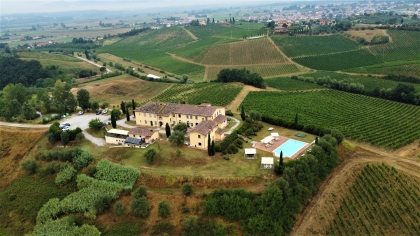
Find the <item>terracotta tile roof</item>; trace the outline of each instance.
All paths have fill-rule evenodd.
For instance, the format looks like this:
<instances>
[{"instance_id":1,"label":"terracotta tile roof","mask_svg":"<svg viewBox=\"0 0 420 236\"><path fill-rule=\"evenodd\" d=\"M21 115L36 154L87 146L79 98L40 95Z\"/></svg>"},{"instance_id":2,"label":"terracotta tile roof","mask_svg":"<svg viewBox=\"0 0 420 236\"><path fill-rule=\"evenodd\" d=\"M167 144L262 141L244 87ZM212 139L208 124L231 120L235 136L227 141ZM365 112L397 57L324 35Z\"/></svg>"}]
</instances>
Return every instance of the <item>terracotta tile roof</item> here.
<instances>
[{"instance_id":1,"label":"terracotta tile roof","mask_svg":"<svg viewBox=\"0 0 420 236\"><path fill-rule=\"evenodd\" d=\"M136 128L134 128L130 129L129 133L128 134L138 135L143 136L152 136L155 131L150 130L146 128L140 127Z\"/></svg>"},{"instance_id":2,"label":"terracotta tile roof","mask_svg":"<svg viewBox=\"0 0 420 236\"><path fill-rule=\"evenodd\" d=\"M190 133L196 132L200 133L204 135L206 135L212 130L219 125L216 122L209 120L205 121L203 121L201 122L192 129L191 129Z\"/></svg>"},{"instance_id":3,"label":"terracotta tile roof","mask_svg":"<svg viewBox=\"0 0 420 236\"><path fill-rule=\"evenodd\" d=\"M228 118L224 115L220 114L213 120L219 123L222 123L226 121L227 119Z\"/></svg>"},{"instance_id":4,"label":"terracotta tile roof","mask_svg":"<svg viewBox=\"0 0 420 236\"><path fill-rule=\"evenodd\" d=\"M159 116L169 116L171 113L176 114L186 115L203 116L208 116L206 117L212 116L218 107L214 106L211 106L207 104L198 105L184 104L173 103L155 102L152 101L134 110L137 112L140 112L156 114Z\"/></svg>"},{"instance_id":5,"label":"terracotta tile roof","mask_svg":"<svg viewBox=\"0 0 420 236\"><path fill-rule=\"evenodd\" d=\"M216 131L216 133L221 134L225 133L224 132L224 130L220 128L219 127Z\"/></svg>"}]
</instances>

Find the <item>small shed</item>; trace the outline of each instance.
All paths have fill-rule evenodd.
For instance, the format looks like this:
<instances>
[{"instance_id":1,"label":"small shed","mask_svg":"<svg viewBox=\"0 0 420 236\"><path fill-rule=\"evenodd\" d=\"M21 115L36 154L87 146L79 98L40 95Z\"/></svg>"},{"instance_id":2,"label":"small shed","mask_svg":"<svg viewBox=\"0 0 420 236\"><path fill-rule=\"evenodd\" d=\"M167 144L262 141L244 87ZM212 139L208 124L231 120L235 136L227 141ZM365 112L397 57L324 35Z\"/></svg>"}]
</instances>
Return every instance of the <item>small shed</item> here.
<instances>
[{"instance_id":1,"label":"small shed","mask_svg":"<svg viewBox=\"0 0 420 236\"><path fill-rule=\"evenodd\" d=\"M245 148L244 159L256 159L257 157L256 149L254 148Z\"/></svg>"},{"instance_id":2,"label":"small shed","mask_svg":"<svg viewBox=\"0 0 420 236\"><path fill-rule=\"evenodd\" d=\"M261 164L260 168L263 169L273 169L274 167L274 159L271 157L262 157L261 162Z\"/></svg>"}]
</instances>

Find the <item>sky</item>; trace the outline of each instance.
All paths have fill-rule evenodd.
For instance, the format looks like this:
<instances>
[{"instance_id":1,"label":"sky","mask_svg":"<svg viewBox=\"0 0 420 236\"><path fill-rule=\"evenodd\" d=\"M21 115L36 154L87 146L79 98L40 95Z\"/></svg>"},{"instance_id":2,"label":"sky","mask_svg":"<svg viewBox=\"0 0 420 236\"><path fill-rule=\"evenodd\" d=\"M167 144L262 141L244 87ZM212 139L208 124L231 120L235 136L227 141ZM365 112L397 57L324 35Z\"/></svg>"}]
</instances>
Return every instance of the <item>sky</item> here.
<instances>
[{"instance_id":1,"label":"sky","mask_svg":"<svg viewBox=\"0 0 420 236\"><path fill-rule=\"evenodd\" d=\"M221 7L228 7L238 4L264 3L279 2L284 2L289 0L262 0L212 0L211 2L207 1L187 0L0 0L0 14L22 13L37 12L55 12L60 11L83 10L117 10L130 9L132 10L136 8L148 9L153 8L177 6L194 6L207 4L207 6L212 8Z\"/></svg>"}]
</instances>

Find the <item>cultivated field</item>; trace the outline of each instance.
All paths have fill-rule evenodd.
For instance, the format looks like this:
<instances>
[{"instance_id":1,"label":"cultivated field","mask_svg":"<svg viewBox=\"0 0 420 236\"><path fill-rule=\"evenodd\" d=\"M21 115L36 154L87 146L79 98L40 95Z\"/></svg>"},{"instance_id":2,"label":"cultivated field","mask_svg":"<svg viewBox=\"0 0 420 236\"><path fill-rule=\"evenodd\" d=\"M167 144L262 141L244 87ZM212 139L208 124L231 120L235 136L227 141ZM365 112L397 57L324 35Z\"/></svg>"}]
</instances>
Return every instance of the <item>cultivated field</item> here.
<instances>
[{"instance_id":1,"label":"cultivated field","mask_svg":"<svg viewBox=\"0 0 420 236\"><path fill-rule=\"evenodd\" d=\"M416 60L420 60L420 53L418 53L420 50L420 32L412 31L392 30L388 30L388 34L392 37L393 41L392 42L371 47L371 52L379 58L387 62L406 60L404 61Z\"/></svg>"},{"instance_id":2,"label":"cultivated field","mask_svg":"<svg viewBox=\"0 0 420 236\"><path fill-rule=\"evenodd\" d=\"M86 89L90 94L90 99L98 101L101 103L106 101L111 105L119 105L123 101L129 102L133 99L137 102L143 102L157 95L163 90L173 85L166 83L162 83L145 81L126 74L124 75L102 80L92 82L80 85L76 88L72 88L72 93L76 96L78 89Z\"/></svg>"},{"instance_id":3,"label":"cultivated field","mask_svg":"<svg viewBox=\"0 0 420 236\"><path fill-rule=\"evenodd\" d=\"M299 36L291 37L287 36L281 37L272 37L273 41L279 46L286 55L292 58L297 57L315 55L321 55L341 52L354 50L359 48L360 44L339 35L332 35L328 36Z\"/></svg>"},{"instance_id":4,"label":"cultivated field","mask_svg":"<svg viewBox=\"0 0 420 236\"><path fill-rule=\"evenodd\" d=\"M282 90L297 90L316 89L320 89L324 88L324 87L317 84L305 82L303 81L292 79L288 77L280 77L278 78L274 78L266 79L265 81L267 85L267 86Z\"/></svg>"},{"instance_id":5,"label":"cultivated field","mask_svg":"<svg viewBox=\"0 0 420 236\"><path fill-rule=\"evenodd\" d=\"M211 103L213 105L224 106L230 103L238 94L243 88L243 84L237 83L201 83L199 84L174 84L160 94L151 99L154 100L159 100L165 102L187 102L191 104Z\"/></svg>"},{"instance_id":6,"label":"cultivated field","mask_svg":"<svg viewBox=\"0 0 420 236\"><path fill-rule=\"evenodd\" d=\"M369 74L367 73L376 74L385 74L404 75L409 76L420 77L420 60L415 60L417 61L396 61L379 64L369 66L365 66L351 69L346 69L345 71L356 73L362 73Z\"/></svg>"},{"instance_id":7,"label":"cultivated field","mask_svg":"<svg viewBox=\"0 0 420 236\"><path fill-rule=\"evenodd\" d=\"M330 221L330 228L326 231L327 235L342 235L346 233L352 235L413 235L420 235L420 222L419 218L420 206L419 200L420 196L420 183L419 179L409 176L388 165L383 164L381 165L367 165L359 175L355 181L350 187L346 197L344 198L332 221Z\"/></svg>"},{"instance_id":8,"label":"cultivated field","mask_svg":"<svg viewBox=\"0 0 420 236\"><path fill-rule=\"evenodd\" d=\"M297 112L299 116L299 123L304 125L315 124L337 129L341 131L346 137L368 142L374 145L395 149L406 145L420 138L420 108L416 106L399 103L365 96L332 90L324 90L320 91L304 92L298 93L294 92L290 93L282 92L250 92L243 102L244 106L246 110L255 110L259 111L264 115L273 115L292 122Z\"/></svg>"},{"instance_id":9,"label":"cultivated field","mask_svg":"<svg viewBox=\"0 0 420 236\"><path fill-rule=\"evenodd\" d=\"M386 30L380 29L376 29L370 30L350 30L345 32L353 36L362 37L368 41L370 42L373 38L375 36L380 35L389 36ZM392 38L390 36L390 42L392 42Z\"/></svg>"}]
</instances>

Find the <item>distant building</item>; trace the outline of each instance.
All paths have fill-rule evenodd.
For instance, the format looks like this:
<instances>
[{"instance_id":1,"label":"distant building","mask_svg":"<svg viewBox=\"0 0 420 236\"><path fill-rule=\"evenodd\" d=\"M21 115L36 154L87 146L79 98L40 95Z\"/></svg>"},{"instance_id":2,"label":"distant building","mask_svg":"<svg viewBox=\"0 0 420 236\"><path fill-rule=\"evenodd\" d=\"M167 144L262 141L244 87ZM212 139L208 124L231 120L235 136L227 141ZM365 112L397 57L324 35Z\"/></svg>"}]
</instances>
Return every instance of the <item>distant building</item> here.
<instances>
[{"instance_id":1,"label":"distant building","mask_svg":"<svg viewBox=\"0 0 420 236\"><path fill-rule=\"evenodd\" d=\"M147 77L150 78L157 79L161 79L161 77L151 74L148 74Z\"/></svg>"},{"instance_id":2,"label":"distant building","mask_svg":"<svg viewBox=\"0 0 420 236\"><path fill-rule=\"evenodd\" d=\"M275 27L274 32L277 33L283 33L288 32L288 28L286 27Z\"/></svg>"}]
</instances>

